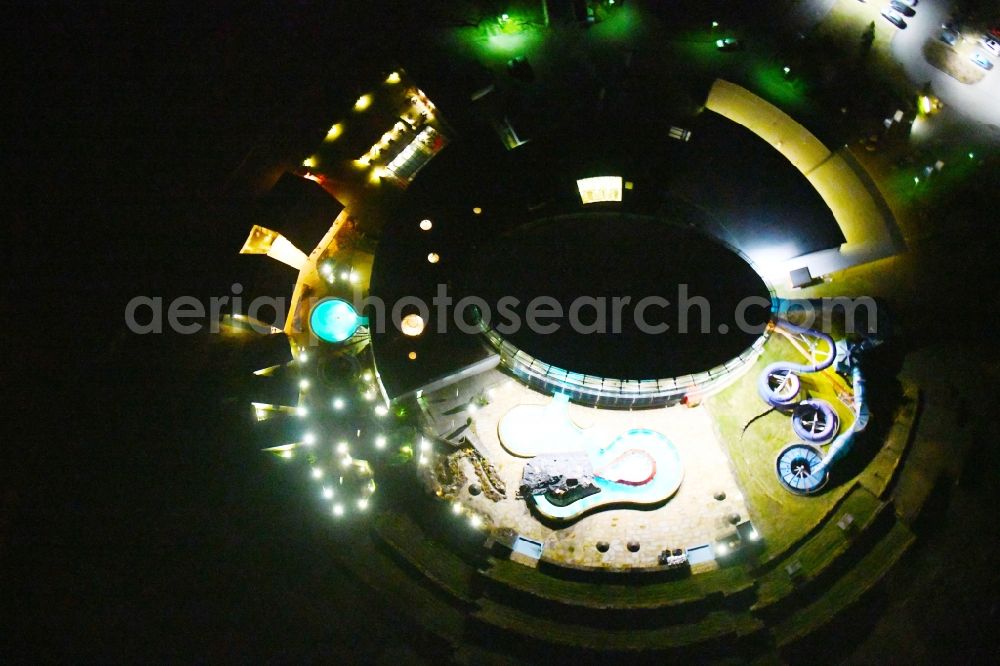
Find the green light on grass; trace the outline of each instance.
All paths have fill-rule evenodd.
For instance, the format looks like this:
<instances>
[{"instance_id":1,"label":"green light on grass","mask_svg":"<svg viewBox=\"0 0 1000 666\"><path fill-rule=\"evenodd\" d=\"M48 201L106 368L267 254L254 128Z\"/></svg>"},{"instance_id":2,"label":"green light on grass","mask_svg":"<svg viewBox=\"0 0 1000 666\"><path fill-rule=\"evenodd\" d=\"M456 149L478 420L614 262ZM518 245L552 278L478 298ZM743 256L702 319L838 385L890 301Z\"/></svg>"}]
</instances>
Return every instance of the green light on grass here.
<instances>
[{"instance_id":1,"label":"green light on grass","mask_svg":"<svg viewBox=\"0 0 1000 666\"><path fill-rule=\"evenodd\" d=\"M502 33L511 34L519 32L526 28L531 21L522 16L513 16L508 13L503 13L497 17L496 25L488 26L491 35L498 30Z\"/></svg>"},{"instance_id":2,"label":"green light on grass","mask_svg":"<svg viewBox=\"0 0 1000 666\"><path fill-rule=\"evenodd\" d=\"M969 152L968 155L969 159L974 159L975 155L973 152Z\"/></svg>"},{"instance_id":3,"label":"green light on grass","mask_svg":"<svg viewBox=\"0 0 1000 666\"><path fill-rule=\"evenodd\" d=\"M601 40L607 40L611 42L620 42L633 39L642 31L643 27L641 17L637 16L635 10L626 3L605 14L603 19L598 29Z\"/></svg>"},{"instance_id":4,"label":"green light on grass","mask_svg":"<svg viewBox=\"0 0 1000 666\"><path fill-rule=\"evenodd\" d=\"M489 35L488 42L490 49L496 52L509 54L510 53L523 48L526 42L526 36L522 33L502 33L498 34Z\"/></svg>"},{"instance_id":5,"label":"green light on grass","mask_svg":"<svg viewBox=\"0 0 1000 666\"><path fill-rule=\"evenodd\" d=\"M501 65L514 56L532 57L536 46L540 44L546 33L541 30L542 22L537 14L527 10L519 11L511 8L508 12L493 14L472 30L460 29L457 33L458 38L480 58L492 65Z\"/></svg>"},{"instance_id":6,"label":"green light on grass","mask_svg":"<svg viewBox=\"0 0 1000 666\"><path fill-rule=\"evenodd\" d=\"M753 90L770 102L777 105L787 111L800 109L806 101L808 86L802 79L791 78L781 70L760 62L752 71Z\"/></svg>"},{"instance_id":7,"label":"green light on grass","mask_svg":"<svg viewBox=\"0 0 1000 666\"><path fill-rule=\"evenodd\" d=\"M716 40L716 46L719 48L723 48L725 44L724 40L723 39L720 39Z\"/></svg>"}]
</instances>

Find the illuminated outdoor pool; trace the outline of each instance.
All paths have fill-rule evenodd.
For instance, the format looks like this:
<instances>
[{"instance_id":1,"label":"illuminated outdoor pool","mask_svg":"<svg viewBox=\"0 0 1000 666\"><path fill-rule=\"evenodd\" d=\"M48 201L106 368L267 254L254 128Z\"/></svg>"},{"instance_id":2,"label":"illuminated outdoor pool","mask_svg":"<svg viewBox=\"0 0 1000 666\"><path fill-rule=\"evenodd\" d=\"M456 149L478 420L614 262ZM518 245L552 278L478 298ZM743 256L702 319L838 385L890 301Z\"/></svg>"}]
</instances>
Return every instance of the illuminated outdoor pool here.
<instances>
[{"instance_id":1,"label":"illuminated outdoor pool","mask_svg":"<svg viewBox=\"0 0 1000 666\"><path fill-rule=\"evenodd\" d=\"M677 491L683 478L683 465L676 447L664 434L648 429L631 429L618 436L608 445L588 451L595 473L594 480L600 491L563 506L552 503L545 495L534 495L535 506L543 516L556 520L569 520L602 507L621 504L650 505L666 501Z\"/></svg>"},{"instance_id":2,"label":"illuminated outdoor pool","mask_svg":"<svg viewBox=\"0 0 1000 666\"><path fill-rule=\"evenodd\" d=\"M367 323L366 318L359 316L351 304L343 300L335 298L331 298L319 302L314 308L310 316L310 328L315 335L326 342L339 343L351 338L359 327Z\"/></svg>"}]
</instances>

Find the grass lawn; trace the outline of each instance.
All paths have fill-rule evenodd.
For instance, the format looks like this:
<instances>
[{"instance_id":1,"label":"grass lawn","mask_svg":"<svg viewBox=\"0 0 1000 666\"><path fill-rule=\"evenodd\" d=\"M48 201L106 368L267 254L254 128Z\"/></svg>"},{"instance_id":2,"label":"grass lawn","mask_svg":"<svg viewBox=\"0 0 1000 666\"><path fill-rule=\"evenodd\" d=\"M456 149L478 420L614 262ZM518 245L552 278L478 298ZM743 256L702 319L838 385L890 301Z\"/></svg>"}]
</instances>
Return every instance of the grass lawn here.
<instances>
[{"instance_id":1,"label":"grass lawn","mask_svg":"<svg viewBox=\"0 0 1000 666\"><path fill-rule=\"evenodd\" d=\"M496 559L484 574L491 579L532 595L570 605L598 608L608 607L637 609L671 606L695 601L717 592L729 595L745 590L752 582L745 568L739 566L727 567L701 574L685 577L670 581L654 582L638 585L631 579L618 583L603 582L599 583L571 581L544 575L533 569L509 560Z\"/></svg>"},{"instance_id":2,"label":"grass lawn","mask_svg":"<svg viewBox=\"0 0 1000 666\"><path fill-rule=\"evenodd\" d=\"M794 614L773 630L774 635L778 637L780 645L788 645L807 636L822 626L836 615L858 601L877 584L906 551L915 539L913 532L902 522L897 521L887 535L854 567L830 587L828 591L813 603Z\"/></svg>"},{"instance_id":3,"label":"grass lawn","mask_svg":"<svg viewBox=\"0 0 1000 666\"><path fill-rule=\"evenodd\" d=\"M733 614L723 611L710 612L698 622L669 625L650 629L629 629L621 630L585 627L531 615L484 598L479 603L481 609L473 614L483 622L538 640L595 650L637 651L691 646L714 640L725 640L742 633L748 633L760 627L760 622L747 613Z\"/></svg>"},{"instance_id":4,"label":"grass lawn","mask_svg":"<svg viewBox=\"0 0 1000 666\"><path fill-rule=\"evenodd\" d=\"M789 558L802 566L801 573L805 579L811 579L817 576L836 559L849 548L851 542L846 534L837 524L834 519L824 524L822 528L799 548ZM837 517L849 514L853 516L856 529L863 530L872 522L883 504L878 498L862 486L858 485L854 487L837 510ZM794 586L790 577L782 565L773 569L759 579L758 598L757 607L767 606L780 600L792 592Z\"/></svg>"}]
</instances>

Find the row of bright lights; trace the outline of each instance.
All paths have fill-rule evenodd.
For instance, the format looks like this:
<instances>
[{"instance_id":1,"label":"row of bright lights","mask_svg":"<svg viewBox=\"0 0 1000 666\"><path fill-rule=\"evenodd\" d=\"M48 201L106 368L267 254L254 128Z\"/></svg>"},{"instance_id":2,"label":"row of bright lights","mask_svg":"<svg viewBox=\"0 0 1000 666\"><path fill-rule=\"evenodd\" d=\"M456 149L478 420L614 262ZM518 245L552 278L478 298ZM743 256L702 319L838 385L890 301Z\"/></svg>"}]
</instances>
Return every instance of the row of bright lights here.
<instances>
[{"instance_id":1,"label":"row of bright lights","mask_svg":"<svg viewBox=\"0 0 1000 666\"><path fill-rule=\"evenodd\" d=\"M354 103L353 108L356 112L362 112L368 109L371 105L373 101L373 96L367 93L360 96ZM328 129L324 141L335 141L343 134L344 126L342 122L337 122ZM401 82L401 76L399 72L394 71L389 74L385 80L387 84L395 84ZM301 164L305 167L312 168L317 166L318 162L317 156L313 155L304 160Z\"/></svg>"},{"instance_id":2,"label":"row of bright lights","mask_svg":"<svg viewBox=\"0 0 1000 666\"><path fill-rule=\"evenodd\" d=\"M386 165L386 169L394 174L401 169L423 146L428 148L433 142L433 138L438 132L432 127L428 126L423 129L407 146Z\"/></svg>"},{"instance_id":3,"label":"row of bright lights","mask_svg":"<svg viewBox=\"0 0 1000 666\"><path fill-rule=\"evenodd\" d=\"M365 167L369 166L373 160L379 157L382 151L387 149L392 141L399 139L409 127L416 128L416 122L404 117L399 120L372 145L367 152L355 161L358 166ZM417 144L427 141L435 131L432 127L425 127L387 167L376 167L370 176L371 182L377 182L383 177L390 175L417 150ZM412 96L412 105L415 112L429 119L434 114L433 106L421 90L416 89ZM361 96L355 104L355 111L363 111L371 105L372 100L371 95L366 94ZM385 82L390 83L396 83L401 79L395 71Z\"/></svg>"},{"instance_id":4,"label":"row of bright lights","mask_svg":"<svg viewBox=\"0 0 1000 666\"><path fill-rule=\"evenodd\" d=\"M343 411L347 406L347 402L342 398L338 397L333 399L331 405L334 410L339 411ZM309 416L310 412L306 405L300 404L295 409L295 413L298 417L303 418ZM373 412L380 417L388 416L388 409L383 405L376 405ZM373 401L378 397L374 389L370 387L363 395L366 401ZM261 419L263 409L258 408L257 413L258 419ZM299 387L302 387L303 383L309 380L302 380Z\"/></svg>"},{"instance_id":5,"label":"row of bright lights","mask_svg":"<svg viewBox=\"0 0 1000 666\"><path fill-rule=\"evenodd\" d=\"M340 457L340 466L346 469L356 462L350 455L347 441L339 441L334 450ZM358 510L364 512L370 505L370 495L375 489L374 479L369 479L367 486L368 494L355 500L355 504ZM320 482L326 477L326 471L323 467L313 466L310 469L310 475L313 480ZM322 499L330 501L334 499L336 494L332 485L323 485L321 491ZM344 502L338 502L332 506L332 512L335 517L341 517L347 512ZM303 436L304 443L312 446L315 442L315 435L310 432ZM382 448L385 444L385 438L380 435L375 441L377 447ZM344 477L340 477L341 484Z\"/></svg>"},{"instance_id":6,"label":"row of bright lights","mask_svg":"<svg viewBox=\"0 0 1000 666\"><path fill-rule=\"evenodd\" d=\"M347 401L340 397L335 397L331 404L334 410L341 411L345 409L347 405ZM389 412L388 408L383 404L374 406L373 411L375 415L381 418L387 416ZM309 415L309 409L304 405L300 404L296 409L296 415L303 418ZM369 388L363 395L367 401L371 401L375 400L377 396L374 388ZM299 390L306 391L310 385L309 379L304 378L299 381ZM475 402L470 402L466 407L467 412L471 415L478 411L478 407ZM416 352L411 352L407 355L411 360L415 360L417 356ZM263 408L257 407L258 417ZM492 396L493 392L491 388L487 395ZM366 373L368 377L372 377L370 373Z\"/></svg>"},{"instance_id":7,"label":"row of bright lights","mask_svg":"<svg viewBox=\"0 0 1000 666\"><path fill-rule=\"evenodd\" d=\"M347 441L342 439L336 442L332 450L339 459L340 467L346 469L355 466L367 467L366 461L357 461L351 456L350 447ZM374 380L374 373L370 370L365 370L360 377L368 386L363 395L366 401L371 402L377 399L377 392L371 384ZM370 478L368 486L369 494L355 499L355 505L362 513L368 509L370 502L369 498L375 487L374 480ZM310 471L311 478L321 483L326 476L326 470L319 466L311 466ZM342 517L347 513L347 507L344 502L337 502L330 508L334 517ZM385 450L389 442L385 435L379 434L373 438L373 446L379 450ZM333 398L331 404L334 410L343 411L348 405L347 400L339 396ZM318 437L311 431L307 431L302 438L302 443L309 447L315 446ZM321 495L324 500L333 500L335 496L334 488L330 485L323 485ZM378 403L373 409L374 414L380 418L388 415L389 411L386 405ZM303 392L309 389L310 385L308 378L303 378L298 385ZM299 361L303 363L309 360L304 352L299 352ZM356 274L352 271L349 276L352 280ZM361 432L360 428L357 433L360 438ZM290 449L284 453L291 454Z\"/></svg>"},{"instance_id":8,"label":"row of bright lights","mask_svg":"<svg viewBox=\"0 0 1000 666\"><path fill-rule=\"evenodd\" d=\"M347 401L342 398L338 397L333 399L332 407L338 411L344 409L347 405ZM372 402L377 396L374 387L371 387L363 393L365 400ZM385 416L389 413L389 409L384 405L375 405L375 416ZM310 384L308 378L303 378L299 380L299 390L304 391L309 389ZM296 409L296 413L300 416L309 416L309 409L304 405L300 405ZM304 351L300 351L298 355L299 363L307 363L309 360L309 354ZM365 382L372 382L373 376L370 370L366 370L361 377Z\"/></svg>"},{"instance_id":9,"label":"row of bright lights","mask_svg":"<svg viewBox=\"0 0 1000 666\"><path fill-rule=\"evenodd\" d=\"M314 432L308 431L302 435L301 443L307 447L314 447L317 442L317 438ZM339 440L335 447L335 452L343 456L348 455L350 451L349 445L346 440ZM374 445L377 449L385 449L387 445L387 438L383 435L378 435L373 439Z\"/></svg>"},{"instance_id":10,"label":"row of bright lights","mask_svg":"<svg viewBox=\"0 0 1000 666\"><path fill-rule=\"evenodd\" d=\"M390 130L386 131L375 144L372 145L366 153L355 161L361 166L368 166L372 160L380 156L381 152L387 149L392 141L397 139L407 130L407 125L402 121L397 121Z\"/></svg>"},{"instance_id":11,"label":"row of bright lights","mask_svg":"<svg viewBox=\"0 0 1000 666\"><path fill-rule=\"evenodd\" d=\"M322 487L321 494L322 500L331 501L337 496L332 486L327 485ZM355 504L358 510L363 512L367 510L370 504L370 497L360 497L355 500ZM347 510L343 502L338 502L332 505L332 512L334 516L339 517L343 516Z\"/></svg>"},{"instance_id":12,"label":"row of bright lights","mask_svg":"<svg viewBox=\"0 0 1000 666\"><path fill-rule=\"evenodd\" d=\"M372 95L367 93L360 96L354 105L354 111L364 111L368 109L372 102ZM401 82L401 76L398 71L394 71L389 74L385 80L386 83L391 84L395 84Z\"/></svg>"},{"instance_id":13,"label":"row of bright lights","mask_svg":"<svg viewBox=\"0 0 1000 666\"><path fill-rule=\"evenodd\" d=\"M341 441L336 444L335 452L340 455L340 462L342 467L349 467L354 461L350 455L347 441ZM302 435L301 444L307 447L314 447L317 441L316 433L308 431ZM293 450L296 445L279 446L269 450L280 452L281 457L288 459L293 457ZM341 397L335 397L332 402L332 407L336 410L341 411L347 406L347 402ZM387 445L387 438L381 434L374 438L374 444L377 449L385 449ZM383 417L388 415L388 408L381 404L375 406L373 410L376 416ZM296 415L303 418L309 415L309 409L301 403L295 410ZM307 391L312 384L308 378L302 377L298 385L301 392ZM322 479L324 475L323 469L319 467L313 467L311 471L312 477L317 480ZM378 395L371 386L364 394L365 400L374 401ZM299 363L308 363L309 357L307 352L301 350L297 356ZM365 370L361 377L365 382L370 382L375 378L371 370ZM367 506L367 498L359 501L363 506L359 504L360 508ZM259 406L257 410L259 418L262 410ZM333 492L331 488L328 493L324 490L324 496Z\"/></svg>"},{"instance_id":14,"label":"row of bright lights","mask_svg":"<svg viewBox=\"0 0 1000 666\"><path fill-rule=\"evenodd\" d=\"M332 448L342 469L354 468L354 473L368 473L367 492L355 500L358 511L364 511L369 507L371 493L376 489L374 479L370 477L371 469L367 461L352 458L347 441L341 440ZM291 411L301 418L309 417L310 410L303 400L303 395L313 386L310 377L301 376L297 382L300 393L298 407L286 408L260 403L253 403L258 420L265 420L273 411ZM295 449L302 446L312 449L319 443L316 433L310 430L303 433L300 442L273 447L266 449L285 459L295 458ZM310 477L321 484L321 495L324 500L333 500L335 496L334 487L324 482L329 475L324 467L313 464L309 468ZM375 376L369 368L360 375L367 385L362 395L367 403L375 402L378 398L378 393L373 383ZM325 262L319 268L319 273L330 282L337 280L333 264ZM339 273L339 279L353 283L360 282L360 274L350 268ZM311 360L311 355L304 349L299 348L294 355L296 361L302 369ZM335 396L330 403L335 411L343 411L349 406L344 397ZM348 508L344 501L339 501L332 506L332 514L337 517L344 516ZM381 450L388 448L388 438L380 433L373 440L374 448ZM386 404L377 404L372 407L374 415L381 418L390 414ZM344 128L338 123L328 133L328 139L332 140L338 137ZM315 157L305 161L307 166L315 166ZM345 477L339 476L339 483L343 483ZM361 429L356 433L361 436Z\"/></svg>"},{"instance_id":15,"label":"row of bright lights","mask_svg":"<svg viewBox=\"0 0 1000 666\"><path fill-rule=\"evenodd\" d=\"M334 451L339 458L341 467L348 468L355 462L350 453L350 449L346 441L340 440L334 447ZM335 281L337 277L333 264L323 263L318 270L329 283ZM432 445L422 437L418 464L424 465L429 461L428 454ZM326 470L319 466L310 466L310 475L316 482L322 482L326 476ZM306 431L302 437L301 444L307 447L316 447L317 437L313 431ZM339 272L340 280L356 283L361 277L352 269ZM388 445L387 436L379 434L373 439L375 449L384 450ZM322 485L321 495L324 500L333 500L335 496L334 488L330 485ZM343 126L339 123L330 128L327 136L328 140L334 140L343 132ZM334 397L331 404L334 410L341 411L347 407L347 401L341 397ZM385 404L376 404L372 410L377 417L385 417L390 412ZM371 95L365 95L357 101L356 110L363 110L371 104ZM370 387L362 394L366 401L371 402L376 401L378 394L374 387ZM333 515L339 517L345 515L346 507L342 501L332 506ZM292 458L295 445L280 447L280 455L285 458ZM370 499L366 496L356 499L358 510L364 511L368 508ZM301 392L307 392L312 384L308 378L302 377L298 385ZM304 350L299 350L297 357L299 364L306 364L311 356ZM301 402L295 411L301 418L309 415L309 409ZM369 369L361 375L365 382L369 383L375 378ZM386 83L395 83L399 81L398 73L392 73ZM475 516L469 520L477 528L483 520L479 517ZM432 225L429 219L420 225L425 231L430 229ZM310 158L305 166L315 166L315 158ZM371 479L369 489L374 491L374 480ZM411 447L406 446L402 449L412 452Z\"/></svg>"},{"instance_id":16,"label":"row of bright lights","mask_svg":"<svg viewBox=\"0 0 1000 666\"><path fill-rule=\"evenodd\" d=\"M338 397L332 400L331 405L334 410L339 411L343 411L347 406L347 401L342 398ZM389 411L385 405L379 404L374 407L373 411L375 415L381 418L387 416ZM295 413L298 417L304 418L311 414L307 406L301 404L295 408ZM362 395L368 401L374 401L377 397L374 389L370 389ZM263 410L258 409L258 418ZM414 352L413 358L417 357Z\"/></svg>"},{"instance_id":17,"label":"row of bright lights","mask_svg":"<svg viewBox=\"0 0 1000 666\"><path fill-rule=\"evenodd\" d=\"M335 282L338 276L331 263L323 263L319 269L320 274L329 282ZM339 280L346 281L356 285L360 280L360 274L352 269L347 270L342 270L339 274Z\"/></svg>"},{"instance_id":18,"label":"row of bright lights","mask_svg":"<svg viewBox=\"0 0 1000 666\"><path fill-rule=\"evenodd\" d=\"M315 445L317 440L315 433L308 431L302 436L302 443L307 446L311 447ZM335 449L338 454L345 455L349 453L349 445L346 440L341 440L337 442ZM387 438L383 435L378 435L374 440L374 445L380 449L384 449L387 444Z\"/></svg>"},{"instance_id":19,"label":"row of bright lights","mask_svg":"<svg viewBox=\"0 0 1000 666\"><path fill-rule=\"evenodd\" d=\"M335 445L333 450L339 458L341 467L348 468L355 462L350 453L350 448L346 440L340 440ZM425 437L420 437L417 465L427 465L430 461L434 444ZM322 483L327 475L323 467L312 465L309 470L313 480ZM468 523L474 529L480 529L485 523L481 516L470 510L468 514ZM318 440L314 432L308 431L303 434L301 442L304 446L314 447ZM324 500L331 501L336 497L333 485L322 485L321 495ZM331 508L333 515L339 518L346 514L347 508L344 502L337 502ZM387 436L379 434L374 438L373 443L376 449L383 450L388 446ZM358 510L363 512L369 507L370 501L369 496L362 496L355 501ZM376 415L385 417L388 413L388 408L382 403L373 408ZM455 502L451 510L458 516L466 512L460 502ZM282 457L291 458L294 445L280 448ZM300 391L307 391L310 387L310 381L307 377L299 380ZM334 398L333 405L335 409L343 409L347 403L341 398ZM366 381L371 381L375 378L370 370L366 370L361 376ZM473 401L466 406L468 413L475 414L478 408ZM300 352L298 357L301 362L307 361L308 357L304 352ZM402 451L412 453L412 449L409 445L401 447ZM299 415L304 415L309 412L301 405ZM374 480L371 479L368 487L370 491L374 491ZM366 397L375 393L368 391Z\"/></svg>"}]
</instances>

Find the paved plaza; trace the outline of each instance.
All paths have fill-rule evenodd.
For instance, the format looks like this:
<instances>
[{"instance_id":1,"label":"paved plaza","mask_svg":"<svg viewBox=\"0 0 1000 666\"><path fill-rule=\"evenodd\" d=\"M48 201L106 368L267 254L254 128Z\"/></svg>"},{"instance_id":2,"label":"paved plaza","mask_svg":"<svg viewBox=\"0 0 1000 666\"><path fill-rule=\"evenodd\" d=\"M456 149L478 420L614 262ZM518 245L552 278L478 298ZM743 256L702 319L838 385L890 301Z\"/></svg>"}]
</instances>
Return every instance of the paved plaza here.
<instances>
[{"instance_id":1,"label":"paved plaza","mask_svg":"<svg viewBox=\"0 0 1000 666\"><path fill-rule=\"evenodd\" d=\"M507 487L507 497L498 502L463 492L460 501L468 508L488 518L494 527L514 529L519 535L544 543L543 557L560 563L578 566L631 567L656 566L658 556L664 549L685 548L711 542L734 531L729 519L734 513L745 519L750 515L728 460L714 433L711 416L705 408L678 406L651 410L629 411L601 410L570 404L570 417L576 425L593 432L597 441L611 441L616 435L633 428L647 428L664 434L677 446L684 468L684 478L677 493L663 505L651 510L613 509L593 513L567 526L556 529L544 525L533 516L525 502L514 497L526 459L513 456L504 449L497 433L498 422L513 407L524 404L544 405L551 399L511 380L493 390L491 402L476 413L473 427L483 447L483 452L493 464ZM463 461L467 478L474 479L475 474L470 463ZM598 552L596 543L606 541L610 546L606 553ZM631 541L639 541L639 552L630 552L626 545ZM720 492L726 495L721 501L714 498Z\"/></svg>"}]
</instances>

